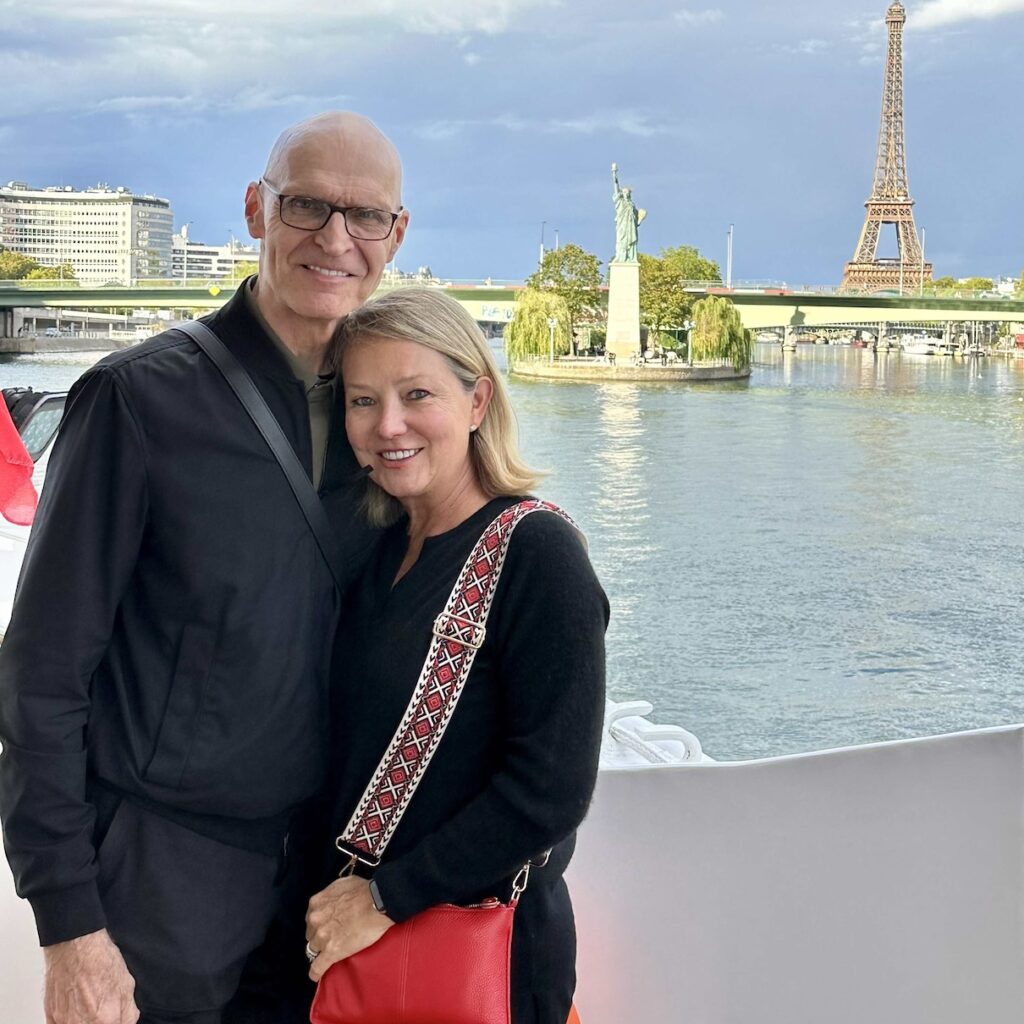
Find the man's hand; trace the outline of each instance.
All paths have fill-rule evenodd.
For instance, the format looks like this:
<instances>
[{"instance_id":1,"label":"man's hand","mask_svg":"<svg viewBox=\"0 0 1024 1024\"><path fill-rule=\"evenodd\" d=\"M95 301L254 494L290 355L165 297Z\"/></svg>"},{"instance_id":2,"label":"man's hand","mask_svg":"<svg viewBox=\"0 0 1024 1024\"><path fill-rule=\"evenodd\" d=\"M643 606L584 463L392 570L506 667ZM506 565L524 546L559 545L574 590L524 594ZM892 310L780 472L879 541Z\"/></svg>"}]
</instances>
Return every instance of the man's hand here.
<instances>
[{"instance_id":1,"label":"man's hand","mask_svg":"<svg viewBox=\"0 0 1024 1024\"><path fill-rule=\"evenodd\" d=\"M307 925L306 933L309 949L318 952L310 967L309 977L317 982L331 965L373 945L395 922L376 909L369 891L369 882L358 877L348 876L337 880L311 899L306 917Z\"/></svg>"},{"instance_id":2,"label":"man's hand","mask_svg":"<svg viewBox=\"0 0 1024 1024\"><path fill-rule=\"evenodd\" d=\"M44 1007L46 1024L136 1024L140 1015L134 1000L134 981L120 952L104 929L64 942L44 947L45 971Z\"/></svg>"}]
</instances>

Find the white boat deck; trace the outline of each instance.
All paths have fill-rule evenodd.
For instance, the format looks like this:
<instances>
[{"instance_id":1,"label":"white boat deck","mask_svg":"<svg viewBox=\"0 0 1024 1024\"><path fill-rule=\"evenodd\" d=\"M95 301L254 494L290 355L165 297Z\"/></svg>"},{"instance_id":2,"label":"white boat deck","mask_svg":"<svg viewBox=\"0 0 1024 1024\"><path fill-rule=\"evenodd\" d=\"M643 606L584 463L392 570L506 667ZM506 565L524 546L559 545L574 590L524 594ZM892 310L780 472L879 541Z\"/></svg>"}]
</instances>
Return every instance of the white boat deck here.
<instances>
[{"instance_id":1,"label":"white boat deck","mask_svg":"<svg viewBox=\"0 0 1024 1024\"><path fill-rule=\"evenodd\" d=\"M640 757L609 750L618 767L605 767L569 873L579 937L577 1004L582 1024L711 1024L1018 1024L1024 1015L1024 725L747 762L644 764ZM41 964L29 908L16 898L5 870L0 890L0 1014L3 1024L41 1024Z\"/></svg>"},{"instance_id":2,"label":"white boat deck","mask_svg":"<svg viewBox=\"0 0 1024 1024\"><path fill-rule=\"evenodd\" d=\"M597 793L569 872L579 935L577 1004L582 1024L964 1024L1018 1024L1024 1017L1024 725L748 762L614 768L600 772Z\"/></svg>"}]
</instances>

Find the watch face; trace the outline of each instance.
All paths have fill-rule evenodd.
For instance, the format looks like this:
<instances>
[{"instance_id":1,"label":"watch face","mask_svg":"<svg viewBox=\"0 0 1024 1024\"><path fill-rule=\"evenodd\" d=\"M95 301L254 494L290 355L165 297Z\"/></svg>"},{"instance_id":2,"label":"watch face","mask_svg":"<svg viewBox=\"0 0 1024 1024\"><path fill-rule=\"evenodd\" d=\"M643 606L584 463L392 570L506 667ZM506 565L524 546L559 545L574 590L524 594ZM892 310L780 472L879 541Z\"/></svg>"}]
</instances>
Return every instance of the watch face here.
<instances>
[{"instance_id":1,"label":"watch face","mask_svg":"<svg viewBox=\"0 0 1024 1024\"><path fill-rule=\"evenodd\" d=\"M377 911L381 913L386 913L385 909L377 884L375 880L371 880L369 884L369 889L372 900Z\"/></svg>"}]
</instances>

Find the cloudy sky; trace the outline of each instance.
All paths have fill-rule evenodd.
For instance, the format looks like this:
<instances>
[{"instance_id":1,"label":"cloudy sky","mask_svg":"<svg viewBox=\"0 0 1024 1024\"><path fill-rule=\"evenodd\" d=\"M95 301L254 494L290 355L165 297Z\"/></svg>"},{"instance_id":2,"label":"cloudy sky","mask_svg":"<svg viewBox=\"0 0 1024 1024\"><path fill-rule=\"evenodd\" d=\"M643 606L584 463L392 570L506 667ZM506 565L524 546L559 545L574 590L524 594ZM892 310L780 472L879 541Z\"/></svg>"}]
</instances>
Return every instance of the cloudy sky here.
<instances>
[{"instance_id":1,"label":"cloudy sky","mask_svg":"<svg viewBox=\"0 0 1024 1024\"><path fill-rule=\"evenodd\" d=\"M350 108L374 117L403 153L412 226L396 263L405 271L427 263L440 276L464 279L521 278L535 267L540 238L576 242L607 260L614 245L609 166L614 159L648 217L641 230L641 251L689 243L724 265L728 224L735 223L734 279L836 283L857 241L873 171L885 53L884 0L702 0L686 5L666 0L249 0L242 4L178 0L0 0L0 55L9 97L0 114L0 181L85 186L103 182L170 198L177 224L192 221L191 236L213 243L245 235L241 198L280 128L323 108ZM905 83L910 188L936 274L1019 274L1024 266L1024 140L1020 107L1024 74L1024 0L907 0Z\"/></svg>"}]
</instances>

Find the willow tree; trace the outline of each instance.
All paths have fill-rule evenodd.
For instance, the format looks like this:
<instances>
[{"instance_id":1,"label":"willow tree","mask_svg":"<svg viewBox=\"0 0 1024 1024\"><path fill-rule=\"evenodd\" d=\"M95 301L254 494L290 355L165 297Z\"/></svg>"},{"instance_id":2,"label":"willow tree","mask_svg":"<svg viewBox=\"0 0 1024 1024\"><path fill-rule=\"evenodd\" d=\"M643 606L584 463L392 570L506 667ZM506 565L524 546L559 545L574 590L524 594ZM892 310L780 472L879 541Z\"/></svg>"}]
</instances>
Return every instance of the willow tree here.
<instances>
[{"instance_id":1,"label":"willow tree","mask_svg":"<svg viewBox=\"0 0 1024 1024\"><path fill-rule=\"evenodd\" d=\"M536 357L548 357L551 350L551 330L548 319L556 320L554 335L554 355L569 353L570 316L566 300L555 294L528 287L521 292L516 304L513 318L506 327L504 337L506 356L510 367L514 366L515 362Z\"/></svg>"},{"instance_id":2,"label":"willow tree","mask_svg":"<svg viewBox=\"0 0 1024 1024\"><path fill-rule=\"evenodd\" d=\"M692 361L713 360L730 360L736 370L746 369L751 365L752 339L750 331L743 327L738 313L733 303L723 297L708 296L695 303L693 310L693 326L691 334Z\"/></svg>"}]
</instances>

